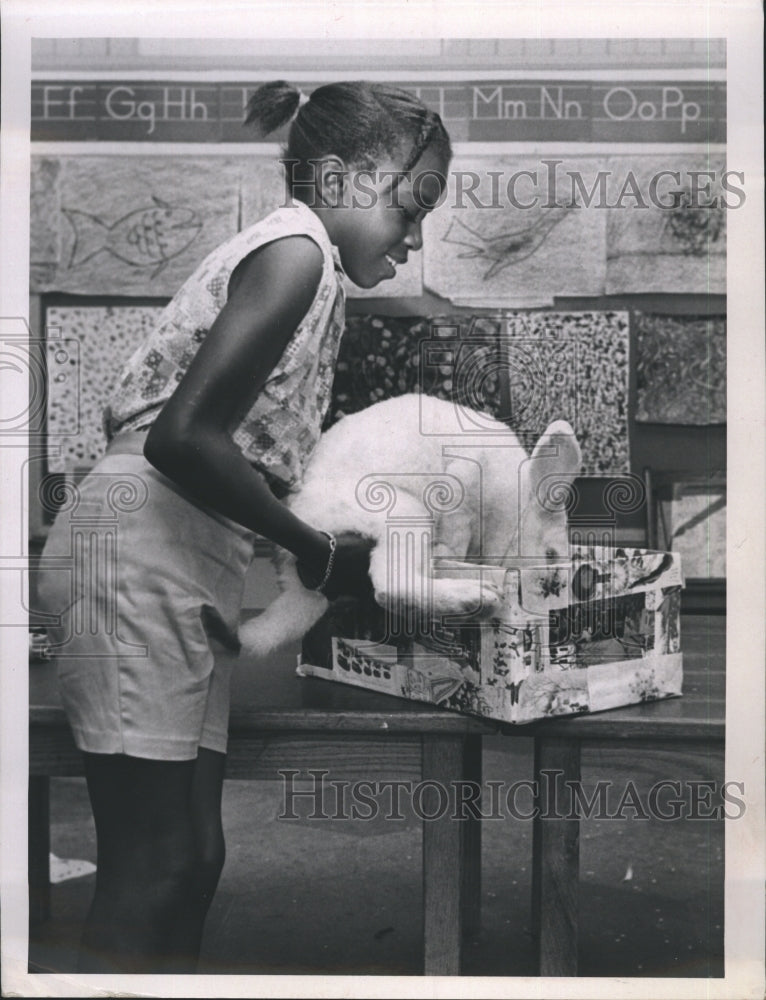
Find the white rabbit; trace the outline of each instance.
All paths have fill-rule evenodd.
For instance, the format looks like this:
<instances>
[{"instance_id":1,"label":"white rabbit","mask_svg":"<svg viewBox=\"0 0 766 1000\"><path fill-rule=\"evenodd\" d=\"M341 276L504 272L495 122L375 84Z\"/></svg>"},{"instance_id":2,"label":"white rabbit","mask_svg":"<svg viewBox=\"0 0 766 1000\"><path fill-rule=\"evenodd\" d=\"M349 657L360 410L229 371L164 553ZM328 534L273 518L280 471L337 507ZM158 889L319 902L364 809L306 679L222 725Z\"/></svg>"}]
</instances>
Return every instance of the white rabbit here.
<instances>
[{"instance_id":1,"label":"white rabbit","mask_svg":"<svg viewBox=\"0 0 766 1000\"><path fill-rule=\"evenodd\" d=\"M427 600L429 614L458 613L477 609L486 616L496 609L500 594L489 583L455 576L432 579L431 559L479 557L481 562L510 566L520 560L561 561L568 557L566 514L560 483L578 474L582 457L571 426L563 420L550 424L528 457L512 430L489 416L434 397L412 394L383 401L342 419L321 437L300 487L288 500L289 507L306 522L334 534L353 530L375 541L370 558L370 576L378 604L391 607L394 602L422 607ZM261 655L303 635L324 614L329 602L322 594L305 588L297 576L294 557L285 551L278 559L279 596L257 617L242 624L239 634L244 651ZM431 524L432 548L417 544L390 546L391 530L399 526L403 541L409 528ZM422 539L422 528L410 536Z\"/></svg>"}]
</instances>

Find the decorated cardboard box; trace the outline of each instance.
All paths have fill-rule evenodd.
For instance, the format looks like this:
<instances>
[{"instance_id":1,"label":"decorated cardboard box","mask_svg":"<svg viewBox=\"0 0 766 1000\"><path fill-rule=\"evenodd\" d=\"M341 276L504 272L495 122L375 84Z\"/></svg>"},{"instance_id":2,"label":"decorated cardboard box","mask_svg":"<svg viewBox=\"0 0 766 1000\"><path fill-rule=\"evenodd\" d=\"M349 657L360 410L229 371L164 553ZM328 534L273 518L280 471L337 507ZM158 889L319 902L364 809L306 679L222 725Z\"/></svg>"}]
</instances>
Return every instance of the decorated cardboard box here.
<instances>
[{"instance_id":1,"label":"decorated cardboard box","mask_svg":"<svg viewBox=\"0 0 766 1000\"><path fill-rule=\"evenodd\" d=\"M419 620L416 614L392 615L371 602L338 602L305 639L298 674L324 678L510 723L525 723L547 717L593 712L682 694L682 656L680 648L680 596L683 580L678 554L641 549L574 547L567 563L509 569L468 563L441 564L438 573L487 580L502 588L503 602L498 618L482 622L467 616L444 617L441 621Z\"/></svg>"}]
</instances>

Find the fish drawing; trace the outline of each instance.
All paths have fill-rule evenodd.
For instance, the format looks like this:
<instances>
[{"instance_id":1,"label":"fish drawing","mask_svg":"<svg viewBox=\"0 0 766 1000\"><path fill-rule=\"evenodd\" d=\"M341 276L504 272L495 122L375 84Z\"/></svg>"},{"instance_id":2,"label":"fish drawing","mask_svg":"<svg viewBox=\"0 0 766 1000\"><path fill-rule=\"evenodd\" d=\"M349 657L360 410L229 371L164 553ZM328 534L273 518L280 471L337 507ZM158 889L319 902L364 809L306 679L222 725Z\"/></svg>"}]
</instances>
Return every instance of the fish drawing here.
<instances>
[{"instance_id":1,"label":"fish drawing","mask_svg":"<svg viewBox=\"0 0 766 1000\"><path fill-rule=\"evenodd\" d=\"M516 229L509 229L488 237L458 219L452 220L443 238L443 242L468 248L457 255L459 259L478 259L490 265L483 275L483 280L488 280L506 268L522 262L536 252L552 231L567 215L570 210L576 206L561 206L537 215L531 223Z\"/></svg>"},{"instance_id":2,"label":"fish drawing","mask_svg":"<svg viewBox=\"0 0 766 1000\"><path fill-rule=\"evenodd\" d=\"M139 209L131 212L110 225L97 216L77 209L61 208L74 231L74 241L68 267L72 268L89 260L104 250L134 268L154 266L151 278L156 277L171 260L185 251L196 238L202 227L202 220L192 208L171 205L152 195L153 206Z\"/></svg>"}]
</instances>

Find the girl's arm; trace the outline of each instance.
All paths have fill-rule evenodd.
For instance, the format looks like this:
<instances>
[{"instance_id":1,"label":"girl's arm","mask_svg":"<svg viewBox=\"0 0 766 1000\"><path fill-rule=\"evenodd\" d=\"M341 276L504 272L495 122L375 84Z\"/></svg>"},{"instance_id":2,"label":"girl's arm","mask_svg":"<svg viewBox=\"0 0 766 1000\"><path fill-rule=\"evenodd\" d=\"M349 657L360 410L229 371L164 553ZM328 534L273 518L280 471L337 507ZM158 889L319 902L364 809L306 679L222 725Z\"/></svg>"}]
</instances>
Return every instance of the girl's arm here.
<instances>
[{"instance_id":1,"label":"girl's arm","mask_svg":"<svg viewBox=\"0 0 766 1000\"><path fill-rule=\"evenodd\" d=\"M328 537L301 521L276 499L262 477L254 470L232 439L232 432L257 396L312 302L322 274L322 251L308 236L285 237L261 248L240 264L230 285L229 298L197 352L181 382L156 419L146 440L144 455L151 464L202 503L292 552L321 580L329 555Z\"/></svg>"}]
</instances>

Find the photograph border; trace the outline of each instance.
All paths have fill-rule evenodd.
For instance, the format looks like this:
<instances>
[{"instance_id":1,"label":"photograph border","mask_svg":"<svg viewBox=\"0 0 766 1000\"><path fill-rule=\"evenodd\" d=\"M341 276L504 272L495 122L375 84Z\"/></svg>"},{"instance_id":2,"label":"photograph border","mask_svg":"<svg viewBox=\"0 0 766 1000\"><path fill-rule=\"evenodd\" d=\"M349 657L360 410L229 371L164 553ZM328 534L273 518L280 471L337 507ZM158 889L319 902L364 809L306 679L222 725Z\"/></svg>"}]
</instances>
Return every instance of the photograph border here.
<instances>
[{"instance_id":1,"label":"photograph border","mask_svg":"<svg viewBox=\"0 0 766 1000\"><path fill-rule=\"evenodd\" d=\"M556 3L423 3L265 2L252 9L252 27L242 25L242 4L192 2L121 0L115 4L81 2L63 6L52 0L5 0L2 11L2 133L0 137L2 232L0 236L0 320L5 338L19 337L29 319L28 289L31 37L175 37L182 23L184 37L284 36L286 6L302 37L484 37L490 27L497 37L726 37L728 45L727 166L745 174L746 201L728 216L727 307L728 466L727 549L727 728L725 780L745 783L747 808L741 820L726 823L725 972L723 979L527 978L304 976L80 976L27 973L27 678L28 639L24 627L0 628L0 856L3 995L88 996L107 990L154 996L303 996L664 997L744 1000L764 993L764 651L764 457L766 450L764 395L764 310L762 8L755 1L738 4L667 2L661 8L645 2L572 4ZM27 512L2 518L0 609L6 622L18 613L18 536ZM0 473L5 511L19 502L18 485L28 453L25 440L5 435L0 422ZM22 414L28 405L26 379L3 369L1 391Z\"/></svg>"}]
</instances>

